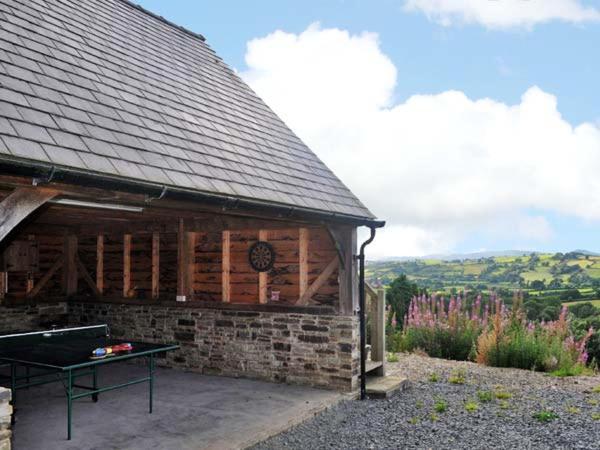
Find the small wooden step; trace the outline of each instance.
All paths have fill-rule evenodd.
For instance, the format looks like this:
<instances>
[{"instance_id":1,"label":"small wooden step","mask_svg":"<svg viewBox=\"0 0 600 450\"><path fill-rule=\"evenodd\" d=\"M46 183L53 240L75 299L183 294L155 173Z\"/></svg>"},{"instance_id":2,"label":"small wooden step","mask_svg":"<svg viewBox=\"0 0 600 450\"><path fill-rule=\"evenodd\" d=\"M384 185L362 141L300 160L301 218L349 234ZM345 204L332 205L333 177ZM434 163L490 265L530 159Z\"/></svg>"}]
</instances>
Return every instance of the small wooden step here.
<instances>
[{"instance_id":1,"label":"small wooden step","mask_svg":"<svg viewBox=\"0 0 600 450\"><path fill-rule=\"evenodd\" d=\"M373 377L367 379L366 388L367 395L371 398L387 398L398 391L403 391L409 388L409 383L407 378L394 375L382 377Z\"/></svg>"},{"instance_id":2,"label":"small wooden step","mask_svg":"<svg viewBox=\"0 0 600 450\"><path fill-rule=\"evenodd\" d=\"M372 371L382 366L384 362L380 361L375 361L367 360L366 363L366 372L367 374Z\"/></svg>"}]
</instances>

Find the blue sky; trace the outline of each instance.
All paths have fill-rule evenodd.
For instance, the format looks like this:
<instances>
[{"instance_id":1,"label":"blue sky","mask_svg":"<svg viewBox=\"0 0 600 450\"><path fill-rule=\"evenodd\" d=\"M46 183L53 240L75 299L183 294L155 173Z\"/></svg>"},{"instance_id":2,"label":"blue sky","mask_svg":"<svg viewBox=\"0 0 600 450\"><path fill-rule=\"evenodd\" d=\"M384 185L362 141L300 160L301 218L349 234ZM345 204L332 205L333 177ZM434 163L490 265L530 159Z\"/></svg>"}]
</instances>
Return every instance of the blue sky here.
<instances>
[{"instance_id":1,"label":"blue sky","mask_svg":"<svg viewBox=\"0 0 600 450\"><path fill-rule=\"evenodd\" d=\"M500 105L520 105L523 94L534 86L557 99L557 110L562 120L574 127L587 121L594 127L600 126L600 24L592 9L600 10L600 1L564 0L565 19L558 17L542 19L533 18L531 23L499 26L479 20L456 19L461 15L455 12L451 24L441 24L441 17L424 14L424 7L406 11L404 0L306 0L301 2L283 1L231 1L137 0L146 8L205 36L208 42L226 62L241 72L249 71L248 80L257 79L256 69L246 65L247 43L255 39L263 39L278 29L298 37L313 23L319 23L320 30L335 29L347 31L350 36L360 36L363 31L378 33L378 50L389 59L398 73L387 106L401 105L414 95L435 95L450 91L459 91L472 101L489 97ZM513 249L566 250L577 248L600 250L600 211L588 214L580 208L569 210L567 199L555 204L537 201L544 193L529 200L496 211L465 209L464 221L444 222L446 216L415 213L404 221L401 214L393 214L392 225L397 225L397 236L408 228L429 233L424 240L430 244L396 246L395 254ZM519 234L489 229L489 222L479 221L483 215L510 229L510 216L543 218L543 239L534 230ZM295 111L283 111L275 107L303 138L318 151L320 146L310 134L314 127L301 123ZM590 20L573 19L567 10L574 6L591 9ZM600 154L600 141L590 141L585 150ZM355 191L362 188L346 176L341 178ZM260 79L255 88L271 104L269 91L260 92ZM384 203L376 212L382 217L387 213ZM420 166L423 178L428 178L427 169ZM555 183L570 183L567 175ZM574 169L569 176L584 176ZM542 157L538 163L543 170L546 163ZM469 222L469 214L477 215L477 220ZM427 4L427 0L413 0L417 4ZM557 195L550 187L547 195ZM535 167L524 173L535 173ZM393 239L391 231L387 243Z\"/></svg>"}]
</instances>

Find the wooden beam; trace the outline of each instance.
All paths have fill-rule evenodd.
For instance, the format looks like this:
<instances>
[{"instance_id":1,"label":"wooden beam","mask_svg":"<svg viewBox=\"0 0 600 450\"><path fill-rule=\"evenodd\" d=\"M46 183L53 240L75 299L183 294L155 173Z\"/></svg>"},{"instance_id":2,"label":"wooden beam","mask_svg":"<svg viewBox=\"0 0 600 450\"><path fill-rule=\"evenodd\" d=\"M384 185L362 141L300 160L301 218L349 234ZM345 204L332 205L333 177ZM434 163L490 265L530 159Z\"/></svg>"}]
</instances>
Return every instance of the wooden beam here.
<instances>
[{"instance_id":1,"label":"wooden beam","mask_svg":"<svg viewBox=\"0 0 600 450\"><path fill-rule=\"evenodd\" d=\"M339 266L339 259L337 254L310 286L299 300L296 305L307 305L310 300L329 278Z\"/></svg>"},{"instance_id":2,"label":"wooden beam","mask_svg":"<svg viewBox=\"0 0 600 450\"><path fill-rule=\"evenodd\" d=\"M299 297L302 298L307 290L308 288L308 273L309 269L308 264L308 256L309 234L309 230L306 228L300 228L299 231Z\"/></svg>"},{"instance_id":3,"label":"wooden beam","mask_svg":"<svg viewBox=\"0 0 600 450\"><path fill-rule=\"evenodd\" d=\"M153 232L152 237L152 265L151 269L152 275L152 299L158 299L160 294L160 287L159 283L160 273L160 232Z\"/></svg>"},{"instance_id":4,"label":"wooden beam","mask_svg":"<svg viewBox=\"0 0 600 450\"><path fill-rule=\"evenodd\" d=\"M230 231L222 231L222 301L225 303L230 303L231 299L230 284L230 267L231 269L230 252L231 243L230 236Z\"/></svg>"},{"instance_id":5,"label":"wooden beam","mask_svg":"<svg viewBox=\"0 0 600 450\"><path fill-rule=\"evenodd\" d=\"M92 290L92 291L96 297L100 298L102 295L98 289L94 281L78 256L76 256L76 262L79 272L84 280Z\"/></svg>"},{"instance_id":6,"label":"wooden beam","mask_svg":"<svg viewBox=\"0 0 600 450\"><path fill-rule=\"evenodd\" d=\"M132 297L131 287L131 248L132 238L131 234L125 234L123 241L123 297L126 298Z\"/></svg>"},{"instance_id":7,"label":"wooden beam","mask_svg":"<svg viewBox=\"0 0 600 450\"><path fill-rule=\"evenodd\" d=\"M28 294L33 290L34 286L34 282L33 263L30 252L29 265L28 263L29 269L27 274L26 289L26 294ZM35 235L28 235L28 241L32 243L32 246L35 242Z\"/></svg>"},{"instance_id":8,"label":"wooden beam","mask_svg":"<svg viewBox=\"0 0 600 450\"><path fill-rule=\"evenodd\" d=\"M33 298L38 295L41 290L47 283L63 265L64 261L64 257L65 256L61 255L39 281L27 294L27 298Z\"/></svg>"},{"instance_id":9,"label":"wooden beam","mask_svg":"<svg viewBox=\"0 0 600 450\"><path fill-rule=\"evenodd\" d=\"M267 293L268 277L268 272L259 272L259 304L266 304L268 301ZM259 241L268 241L268 231L264 229L260 229L258 237Z\"/></svg>"},{"instance_id":10,"label":"wooden beam","mask_svg":"<svg viewBox=\"0 0 600 450\"><path fill-rule=\"evenodd\" d=\"M14 191L0 203L0 243L26 218L33 212L50 200L59 194L59 191L43 188L19 188Z\"/></svg>"},{"instance_id":11,"label":"wooden beam","mask_svg":"<svg viewBox=\"0 0 600 450\"><path fill-rule=\"evenodd\" d=\"M76 260L78 241L77 236L72 235L65 236L63 253L64 257L63 270L64 291L67 296L75 295L77 293L78 273L76 264Z\"/></svg>"},{"instance_id":12,"label":"wooden beam","mask_svg":"<svg viewBox=\"0 0 600 450\"><path fill-rule=\"evenodd\" d=\"M104 249L105 239L103 234L98 234L97 238L96 253L96 286L99 293L103 295L104 289Z\"/></svg>"}]
</instances>

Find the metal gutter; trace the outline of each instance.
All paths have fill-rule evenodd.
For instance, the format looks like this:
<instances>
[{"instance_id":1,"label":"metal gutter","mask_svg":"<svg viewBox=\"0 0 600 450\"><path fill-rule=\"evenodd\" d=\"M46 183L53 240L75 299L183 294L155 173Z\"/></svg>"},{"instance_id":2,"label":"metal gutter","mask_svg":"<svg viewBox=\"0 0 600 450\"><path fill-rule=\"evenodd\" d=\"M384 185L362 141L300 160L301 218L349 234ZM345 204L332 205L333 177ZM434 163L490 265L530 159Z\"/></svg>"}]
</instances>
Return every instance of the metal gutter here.
<instances>
[{"instance_id":1,"label":"metal gutter","mask_svg":"<svg viewBox=\"0 0 600 450\"><path fill-rule=\"evenodd\" d=\"M357 226L367 226L371 228L379 228L384 226L386 222L363 217L324 211L314 209L230 196L174 187L113 176L104 174L94 173L27 160L16 160L0 157L0 173L7 173L34 178L37 184L43 184L49 182L63 182L82 186L116 190L145 195L154 200L165 198L169 198L192 202L199 201L220 207L225 211L230 210L243 209L267 211L281 218L313 220L342 223Z\"/></svg>"}]
</instances>

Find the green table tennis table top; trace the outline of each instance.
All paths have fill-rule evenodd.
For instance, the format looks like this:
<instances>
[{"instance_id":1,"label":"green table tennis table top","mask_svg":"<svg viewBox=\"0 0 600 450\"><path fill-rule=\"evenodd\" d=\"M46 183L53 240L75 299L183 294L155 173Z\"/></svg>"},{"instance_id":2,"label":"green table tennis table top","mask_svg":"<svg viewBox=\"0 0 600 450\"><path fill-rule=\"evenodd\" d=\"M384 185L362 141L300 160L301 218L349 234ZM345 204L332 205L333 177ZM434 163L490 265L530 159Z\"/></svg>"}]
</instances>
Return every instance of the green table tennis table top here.
<instances>
[{"instance_id":1,"label":"green table tennis table top","mask_svg":"<svg viewBox=\"0 0 600 450\"><path fill-rule=\"evenodd\" d=\"M161 344L114 339L110 338L108 334L109 328L105 325L94 325L96 326L77 327L55 330L38 331L0 335L0 361L27 366L61 370L69 370L114 362L178 349L179 345L171 344ZM91 359L92 351L97 348L126 343L131 343L133 347L131 351L120 353L101 359Z\"/></svg>"}]
</instances>

